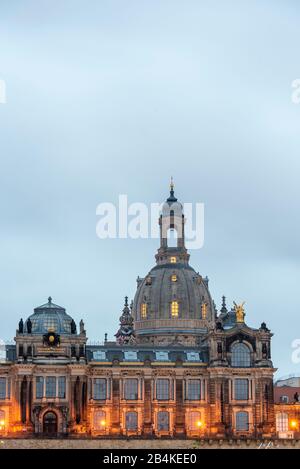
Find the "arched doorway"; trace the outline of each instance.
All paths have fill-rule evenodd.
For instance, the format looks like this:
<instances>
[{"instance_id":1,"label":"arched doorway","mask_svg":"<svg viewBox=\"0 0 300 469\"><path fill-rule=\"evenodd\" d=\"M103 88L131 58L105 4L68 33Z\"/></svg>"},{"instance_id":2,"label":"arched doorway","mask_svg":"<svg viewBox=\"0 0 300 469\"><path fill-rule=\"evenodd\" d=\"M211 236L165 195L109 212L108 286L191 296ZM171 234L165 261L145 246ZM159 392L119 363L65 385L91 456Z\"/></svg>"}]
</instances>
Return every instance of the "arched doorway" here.
<instances>
[{"instance_id":1,"label":"arched doorway","mask_svg":"<svg viewBox=\"0 0 300 469\"><path fill-rule=\"evenodd\" d=\"M48 412L46 412L43 418L43 433L48 436L53 436L57 434L57 416L54 412L50 411Z\"/></svg>"}]
</instances>

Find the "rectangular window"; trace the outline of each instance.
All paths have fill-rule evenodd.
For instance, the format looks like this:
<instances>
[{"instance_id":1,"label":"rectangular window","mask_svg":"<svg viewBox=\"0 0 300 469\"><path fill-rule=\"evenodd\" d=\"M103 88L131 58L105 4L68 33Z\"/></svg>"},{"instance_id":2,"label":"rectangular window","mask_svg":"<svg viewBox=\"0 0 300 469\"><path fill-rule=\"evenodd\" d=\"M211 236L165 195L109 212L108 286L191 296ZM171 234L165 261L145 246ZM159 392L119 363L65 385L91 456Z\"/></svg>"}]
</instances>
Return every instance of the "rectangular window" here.
<instances>
[{"instance_id":1,"label":"rectangular window","mask_svg":"<svg viewBox=\"0 0 300 469\"><path fill-rule=\"evenodd\" d=\"M189 429L193 431L197 430L201 430L200 429L202 425L201 418L201 413L198 411L193 411L188 413L188 421Z\"/></svg>"},{"instance_id":2,"label":"rectangular window","mask_svg":"<svg viewBox=\"0 0 300 469\"><path fill-rule=\"evenodd\" d=\"M93 398L96 400L106 400L106 379L104 378L98 378L94 379L94 385L93 387L94 391Z\"/></svg>"},{"instance_id":3,"label":"rectangular window","mask_svg":"<svg viewBox=\"0 0 300 469\"><path fill-rule=\"evenodd\" d=\"M66 398L66 378L64 376L60 376L58 379L58 397L63 399Z\"/></svg>"},{"instance_id":4,"label":"rectangular window","mask_svg":"<svg viewBox=\"0 0 300 469\"><path fill-rule=\"evenodd\" d=\"M171 304L171 316L174 317L178 317L179 309L179 305L177 301L172 301Z\"/></svg>"},{"instance_id":5,"label":"rectangular window","mask_svg":"<svg viewBox=\"0 0 300 469\"><path fill-rule=\"evenodd\" d=\"M169 431L169 413L166 411L159 411L157 415L157 427L158 431Z\"/></svg>"},{"instance_id":6,"label":"rectangular window","mask_svg":"<svg viewBox=\"0 0 300 469\"><path fill-rule=\"evenodd\" d=\"M170 383L168 379L157 379L156 384L156 399L159 400L169 400L170 392Z\"/></svg>"},{"instance_id":7,"label":"rectangular window","mask_svg":"<svg viewBox=\"0 0 300 469\"><path fill-rule=\"evenodd\" d=\"M93 359L96 360L103 361L101 360L106 360L106 353L105 351L95 350L97 351L93 351Z\"/></svg>"},{"instance_id":8,"label":"rectangular window","mask_svg":"<svg viewBox=\"0 0 300 469\"><path fill-rule=\"evenodd\" d=\"M186 353L187 357L187 361L200 361L199 353L197 352L188 352Z\"/></svg>"},{"instance_id":9,"label":"rectangular window","mask_svg":"<svg viewBox=\"0 0 300 469\"><path fill-rule=\"evenodd\" d=\"M94 414L94 428L98 430L105 430L106 424L106 415L105 411L96 411Z\"/></svg>"},{"instance_id":10,"label":"rectangular window","mask_svg":"<svg viewBox=\"0 0 300 469\"><path fill-rule=\"evenodd\" d=\"M47 376L49 377L46 377L46 397L48 398L52 398L56 397L56 377L51 376Z\"/></svg>"},{"instance_id":11,"label":"rectangular window","mask_svg":"<svg viewBox=\"0 0 300 469\"><path fill-rule=\"evenodd\" d=\"M197 379L193 380L188 380L187 399L190 400L200 400L201 398L201 381Z\"/></svg>"},{"instance_id":12,"label":"rectangular window","mask_svg":"<svg viewBox=\"0 0 300 469\"><path fill-rule=\"evenodd\" d=\"M156 360L159 361L168 361L169 359L169 355L167 351L157 351L155 352L156 356Z\"/></svg>"},{"instance_id":13,"label":"rectangular window","mask_svg":"<svg viewBox=\"0 0 300 469\"><path fill-rule=\"evenodd\" d=\"M125 399L130 400L137 400L138 398L138 380L136 379L126 379L124 385L124 395Z\"/></svg>"},{"instance_id":14,"label":"rectangular window","mask_svg":"<svg viewBox=\"0 0 300 469\"><path fill-rule=\"evenodd\" d=\"M127 412L126 415L125 420L126 430L131 431L136 431L138 427L138 416L137 412Z\"/></svg>"},{"instance_id":15,"label":"rectangular window","mask_svg":"<svg viewBox=\"0 0 300 469\"><path fill-rule=\"evenodd\" d=\"M36 379L36 398L38 399L43 398L44 392L44 378L40 376L37 376Z\"/></svg>"},{"instance_id":16,"label":"rectangular window","mask_svg":"<svg viewBox=\"0 0 300 469\"><path fill-rule=\"evenodd\" d=\"M4 377L0 377L0 399L5 399L6 397L6 378Z\"/></svg>"},{"instance_id":17,"label":"rectangular window","mask_svg":"<svg viewBox=\"0 0 300 469\"><path fill-rule=\"evenodd\" d=\"M141 306L141 317L143 318L147 318L147 305L146 303L142 303Z\"/></svg>"},{"instance_id":18,"label":"rectangular window","mask_svg":"<svg viewBox=\"0 0 300 469\"><path fill-rule=\"evenodd\" d=\"M234 383L235 383L235 391L234 395L236 400L248 400L249 396L249 384L247 379L236 379Z\"/></svg>"},{"instance_id":19,"label":"rectangular window","mask_svg":"<svg viewBox=\"0 0 300 469\"><path fill-rule=\"evenodd\" d=\"M137 358L137 351L124 351L124 359L129 361L136 360L137 360L138 356Z\"/></svg>"},{"instance_id":20,"label":"rectangular window","mask_svg":"<svg viewBox=\"0 0 300 469\"><path fill-rule=\"evenodd\" d=\"M239 431L248 431L249 429L249 417L248 412L241 411L236 413L236 430Z\"/></svg>"}]
</instances>

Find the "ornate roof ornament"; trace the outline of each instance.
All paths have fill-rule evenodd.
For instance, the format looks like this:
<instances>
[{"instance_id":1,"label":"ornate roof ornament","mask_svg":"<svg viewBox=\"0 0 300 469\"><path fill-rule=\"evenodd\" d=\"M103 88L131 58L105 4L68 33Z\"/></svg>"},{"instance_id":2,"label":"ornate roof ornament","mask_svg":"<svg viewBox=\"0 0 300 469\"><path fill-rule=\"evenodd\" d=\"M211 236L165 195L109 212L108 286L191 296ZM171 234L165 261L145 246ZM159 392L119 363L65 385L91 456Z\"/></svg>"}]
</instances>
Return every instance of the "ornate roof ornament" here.
<instances>
[{"instance_id":1,"label":"ornate roof ornament","mask_svg":"<svg viewBox=\"0 0 300 469\"><path fill-rule=\"evenodd\" d=\"M226 305L226 297L224 296L222 296L222 305L221 310L220 310L222 315L225 315L228 311Z\"/></svg>"},{"instance_id":2,"label":"ornate roof ornament","mask_svg":"<svg viewBox=\"0 0 300 469\"><path fill-rule=\"evenodd\" d=\"M134 321L131 313L132 305L129 309L128 302L128 297L126 296L123 310L122 314L119 319L120 321L120 327L117 333L115 334L116 340L119 345L123 345L135 343L135 334L133 325Z\"/></svg>"},{"instance_id":3,"label":"ornate roof ornament","mask_svg":"<svg viewBox=\"0 0 300 469\"><path fill-rule=\"evenodd\" d=\"M245 302L241 303L243 304L237 305L234 301L234 308L236 316L236 322L239 323L244 323L245 314L244 307Z\"/></svg>"}]
</instances>

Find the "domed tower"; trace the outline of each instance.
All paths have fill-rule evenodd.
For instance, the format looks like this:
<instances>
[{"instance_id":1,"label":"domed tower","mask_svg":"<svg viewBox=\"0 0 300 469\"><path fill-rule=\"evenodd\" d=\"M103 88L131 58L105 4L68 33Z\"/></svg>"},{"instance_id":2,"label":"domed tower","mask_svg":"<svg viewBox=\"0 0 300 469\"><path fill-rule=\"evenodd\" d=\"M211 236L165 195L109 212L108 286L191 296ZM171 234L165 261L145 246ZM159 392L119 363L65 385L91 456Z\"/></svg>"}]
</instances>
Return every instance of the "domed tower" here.
<instances>
[{"instance_id":1,"label":"domed tower","mask_svg":"<svg viewBox=\"0 0 300 469\"><path fill-rule=\"evenodd\" d=\"M204 278L189 265L189 254L185 246L185 235L184 231L185 221L182 204L175 198L173 181L171 181L170 194L163 206L159 220L160 232L160 246L156 255L156 266L152 268L145 278L138 278L138 283L133 305L133 314L136 339L139 343L146 343L160 345L180 344L187 345L197 345L208 330L209 326L215 322L216 313L214 303L208 290L208 278Z\"/></svg>"},{"instance_id":2,"label":"domed tower","mask_svg":"<svg viewBox=\"0 0 300 469\"><path fill-rule=\"evenodd\" d=\"M26 321L20 320L15 338L16 342L17 356L18 361L37 361L49 359L53 361L53 357L59 362L65 362L81 360L85 360L85 347L87 339L83 321L80 321L79 332L73 318L67 314L64 308L52 302L52 298L48 297L48 302L34 309L34 312L28 317Z\"/></svg>"}]
</instances>

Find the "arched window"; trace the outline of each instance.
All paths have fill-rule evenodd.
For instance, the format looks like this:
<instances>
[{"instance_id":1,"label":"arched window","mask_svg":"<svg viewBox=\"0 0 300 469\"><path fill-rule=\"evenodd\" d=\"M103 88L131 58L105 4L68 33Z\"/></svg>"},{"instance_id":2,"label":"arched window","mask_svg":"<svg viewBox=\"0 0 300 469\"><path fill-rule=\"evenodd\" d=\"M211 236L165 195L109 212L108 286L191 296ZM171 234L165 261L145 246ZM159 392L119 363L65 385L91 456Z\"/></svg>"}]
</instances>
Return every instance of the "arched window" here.
<instances>
[{"instance_id":1,"label":"arched window","mask_svg":"<svg viewBox=\"0 0 300 469\"><path fill-rule=\"evenodd\" d=\"M126 415L125 423L126 425L126 430L131 431L136 431L138 427L138 416L137 412L127 412Z\"/></svg>"},{"instance_id":2,"label":"arched window","mask_svg":"<svg viewBox=\"0 0 300 469\"><path fill-rule=\"evenodd\" d=\"M104 430L106 425L106 415L105 411L99 410L94 412L94 428L98 430Z\"/></svg>"},{"instance_id":3,"label":"arched window","mask_svg":"<svg viewBox=\"0 0 300 469\"><path fill-rule=\"evenodd\" d=\"M276 430L279 432L287 432L289 428L288 421L288 414L284 413L277 413L276 416Z\"/></svg>"},{"instance_id":4,"label":"arched window","mask_svg":"<svg viewBox=\"0 0 300 469\"><path fill-rule=\"evenodd\" d=\"M173 228L169 228L167 232L167 243L168 247L177 247L178 241L178 239L177 230Z\"/></svg>"},{"instance_id":5,"label":"arched window","mask_svg":"<svg viewBox=\"0 0 300 469\"><path fill-rule=\"evenodd\" d=\"M236 430L239 431L248 431L249 427L249 416L248 412L242 411L236 413Z\"/></svg>"},{"instance_id":6,"label":"arched window","mask_svg":"<svg viewBox=\"0 0 300 469\"><path fill-rule=\"evenodd\" d=\"M232 367L249 367L251 366L251 362L250 351L249 347L243 343L237 343L232 346L231 353L232 353L231 358L231 363Z\"/></svg>"},{"instance_id":7,"label":"arched window","mask_svg":"<svg viewBox=\"0 0 300 469\"><path fill-rule=\"evenodd\" d=\"M159 411L157 415L157 427L158 431L169 431L169 412L165 411Z\"/></svg>"}]
</instances>

